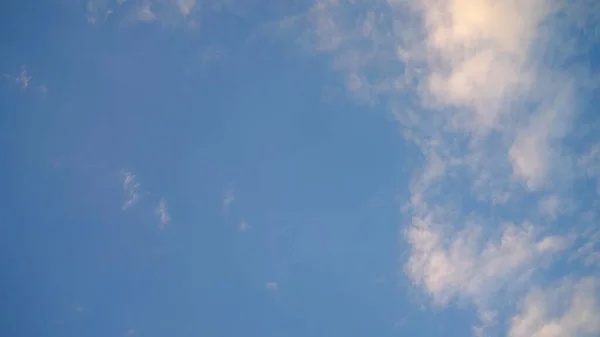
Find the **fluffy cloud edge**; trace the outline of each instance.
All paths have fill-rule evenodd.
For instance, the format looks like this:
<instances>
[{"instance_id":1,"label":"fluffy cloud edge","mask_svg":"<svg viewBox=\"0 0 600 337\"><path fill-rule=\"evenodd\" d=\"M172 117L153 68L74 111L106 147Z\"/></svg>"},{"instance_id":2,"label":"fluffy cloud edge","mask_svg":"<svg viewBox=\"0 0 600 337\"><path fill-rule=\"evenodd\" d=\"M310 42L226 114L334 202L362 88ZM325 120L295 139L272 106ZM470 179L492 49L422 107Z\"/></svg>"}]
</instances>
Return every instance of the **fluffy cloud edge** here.
<instances>
[{"instance_id":1,"label":"fluffy cloud edge","mask_svg":"<svg viewBox=\"0 0 600 337\"><path fill-rule=\"evenodd\" d=\"M583 156L563 148L563 141L569 136L580 107L577 103L597 90L596 75L582 64L565 68L589 47L567 35L589 26L600 7L590 8L585 0L569 2L569 7L558 1L427 0L416 2L404 0L368 1L318 0L307 14L281 21L280 29L302 29L297 40L302 46L330 56L334 68L345 78L344 85L350 97L371 105L384 102L400 126L406 138L422 151L425 162L410 184L410 198L401 209L408 220L404 231L410 253L405 269L406 275L432 297L435 304L445 306L455 299L467 298L477 305L484 332L495 320L495 306L504 300L495 295L502 289L511 288L513 297L518 298L536 283L535 274L551 266L553 261L578 251L580 259L593 260L595 249L590 235L580 234L581 226L574 226L568 235L554 226L557 219L579 209L578 202L565 193L573 182L586 176L597 181L600 195L600 171L594 150ZM467 197L467 202L484 204L489 209L523 209L527 200L535 199L531 212L508 216L496 213L469 210L452 199ZM497 224L503 224L500 232L492 230Z\"/></svg>"}]
</instances>

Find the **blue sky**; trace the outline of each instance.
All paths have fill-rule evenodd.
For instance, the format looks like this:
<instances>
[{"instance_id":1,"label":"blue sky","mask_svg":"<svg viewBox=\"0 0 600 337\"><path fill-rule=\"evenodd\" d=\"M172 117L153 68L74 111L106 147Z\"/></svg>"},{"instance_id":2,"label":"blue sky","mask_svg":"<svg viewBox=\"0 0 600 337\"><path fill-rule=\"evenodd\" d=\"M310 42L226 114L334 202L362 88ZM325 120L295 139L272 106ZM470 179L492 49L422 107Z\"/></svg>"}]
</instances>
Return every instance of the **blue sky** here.
<instances>
[{"instance_id":1,"label":"blue sky","mask_svg":"<svg viewBox=\"0 0 600 337\"><path fill-rule=\"evenodd\" d=\"M22 1L0 4L0 106L1 266L0 335L5 336L155 336L420 336L595 337L600 335L600 124L599 115L600 8L595 1L521 0L385 0L249 1L225 0L80 0Z\"/></svg>"}]
</instances>

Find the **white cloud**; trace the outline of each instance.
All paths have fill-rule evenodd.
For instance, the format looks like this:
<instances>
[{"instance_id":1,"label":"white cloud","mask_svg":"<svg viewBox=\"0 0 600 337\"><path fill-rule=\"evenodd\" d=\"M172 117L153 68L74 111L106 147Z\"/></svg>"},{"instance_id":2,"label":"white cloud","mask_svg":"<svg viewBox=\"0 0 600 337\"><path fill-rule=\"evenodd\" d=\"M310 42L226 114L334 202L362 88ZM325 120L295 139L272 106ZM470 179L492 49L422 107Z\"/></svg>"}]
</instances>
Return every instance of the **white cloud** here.
<instances>
[{"instance_id":1,"label":"white cloud","mask_svg":"<svg viewBox=\"0 0 600 337\"><path fill-rule=\"evenodd\" d=\"M598 305L598 284L595 278L590 277L576 281L570 279L560 282L557 286L533 290L523 300L521 306L521 312L512 319L508 337L559 337L565 336L584 337L591 337L600 335L600 309Z\"/></svg>"},{"instance_id":2,"label":"white cloud","mask_svg":"<svg viewBox=\"0 0 600 337\"><path fill-rule=\"evenodd\" d=\"M161 199L158 206L156 210L156 214L158 215L160 223L160 228L163 229L169 224L171 220L169 214L166 203L164 199Z\"/></svg>"},{"instance_id":3,"label":"white cloud","mask_svg":"<svg viewBox=\"0 0 600 337\"><path fill-rule=\"evenodd\" d=\"M543 1L531 1L455 0L447 1L427 0L409 5L424 19L426 41L425 50L432 55L428 62L428 72L424 82L427 96L442 104L466 108L464 118L459 118L459 122L465 127L479 129L494 128L502 112L502 99L528 88L533 74L531 70L525 68L528 52L536 32L537 27L548 11Z\"/></svg>"},{"instance_id":4,"label":"white cloud","mask_svg":"<svg viewBox=\"0 0 600 337\"><path fill-rule=\"evenodd\" d=\"M121 171L121 175L123 178L123 187L126 199L122 207L123 210L126 210L131 207L137 203L140 197L139 192L140 184L137 182L135 174L127 171Z\"/></svg>"}]
</instances>

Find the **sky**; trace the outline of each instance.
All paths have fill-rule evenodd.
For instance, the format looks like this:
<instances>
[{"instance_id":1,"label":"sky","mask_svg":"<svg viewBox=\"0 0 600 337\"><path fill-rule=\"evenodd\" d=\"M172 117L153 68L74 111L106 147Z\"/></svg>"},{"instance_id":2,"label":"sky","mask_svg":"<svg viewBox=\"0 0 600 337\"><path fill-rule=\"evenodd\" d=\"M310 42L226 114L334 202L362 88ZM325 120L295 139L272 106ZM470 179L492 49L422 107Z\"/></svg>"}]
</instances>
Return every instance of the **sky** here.
<instances>
[{"instance_id":1,"label":"sky","mask_svg":"<svg viewBox=\"0 0 600 337\"><path fill-rule=\"evenodd\" d=\"M190 337L399 336L600 337L600 3L593 0L89 0L21 0L0 3L0 215L0 290L0 335L8 337Z\"/></svg>"}]
</instances>

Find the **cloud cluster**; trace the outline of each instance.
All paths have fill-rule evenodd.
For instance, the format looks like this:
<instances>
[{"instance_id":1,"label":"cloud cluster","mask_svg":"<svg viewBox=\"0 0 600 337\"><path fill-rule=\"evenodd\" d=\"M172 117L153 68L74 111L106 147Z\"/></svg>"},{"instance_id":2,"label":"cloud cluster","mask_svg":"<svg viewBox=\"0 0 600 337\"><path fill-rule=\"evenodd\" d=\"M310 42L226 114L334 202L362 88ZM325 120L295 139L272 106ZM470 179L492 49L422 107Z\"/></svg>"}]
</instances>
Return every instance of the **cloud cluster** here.
<instances>
[{"instance_id":1,"label":"cloud cluster","mask_svg":"<svg viewBox=\"0 0 600 337\"><path fill-rule=\"evenodd\" d=\"M87 3L87 19L90 24L94 24L107 21L110 18L114 17L118 20L127 23L159 23L171 26L185 26L193 28L198 26L205 16L209 14L213 14L225 11L238 16L243 15L246 6L248 2L224 0L207 0L203 1L191 0L89 0Z\"/></svg>"},{"instance_id":2,"label":"cloud cluster","mask_svg":"<svg viewBox=\"0 0 600 337\"><path fill-rule=\"evenodd\" d=\"M48 87L44 84L38 84L38 81L34 81L26 65L22 65L20 71L18 75L6 73L2 73L2 79L11 82L20 88L22 91L29 90L33 87L37 87L42 96L46 96L48 92Z\"/></svg>"},{"instance_id":3,"label":"cloud cluster","mask_svg":"<svg viewBox=\"0 0 600 337\"><path fill-rule=\"evenodd\" d=\"M288 18L281 26L288 29L307 23L298 40L304 46L331 56L332 66L340 72L349 95L361 101L388 107L398 123L405 137L422 152L423 165L414 175L403 211L408 221L403 224L409 255L405 270L407 276L439 305L447 305L455 299L468 299L478 307L482 325L475 332L482 333L495 324L497 308L510 306L510 300L496 296L501 292L517 299L531 290L538 280L536 276L556 260L576 252L590 262L598 251L592 235L584 235L578 223L566 223L570 230L566 231L557 225L561 218L599 203L595 200L575 200L568 192L576 181L590 179L600 183L599 146L582 145L584 152L576 152L565 145L574 129L584 101L596 91L598 75L583 60L591 42L590 30L600 17L600 6L585 0L562 2L551 0L390 0L384 1L318 0L305 18ZM585 336L597 332L590 325L597 309L594 289L595 275L585 279L574 279L557 312L536 312L535 293L528 294L520 311L511 323L509 336ZM585 292L591 298L584 305L578 301ZM577 318L577 312L584 312L592 318ZM599 199L599 184L598 190L590 198Z\"/></svg>"},{"instance_id":4,"label":"cloud cluster","mask_svg":"<svg viewBox=\"0 0 600 337\"><path fill-rule=\"evenodd\" d=\"M129 171L121 170L121 176L123 180L123 188L125 196L125 200L123 204L122 209L124 211L129 209L138 203L141 198L140 185L136 177L136 175ZM171 221L166 202L163 197L158 203L158 205L155 210L155 213L158 218L159 222L159 228L164 229Z\"/></svg>"}]
</instances>

